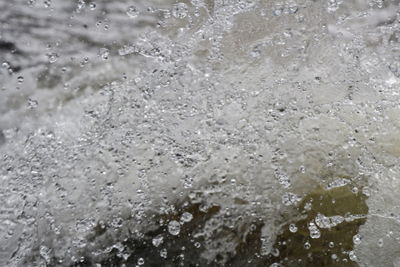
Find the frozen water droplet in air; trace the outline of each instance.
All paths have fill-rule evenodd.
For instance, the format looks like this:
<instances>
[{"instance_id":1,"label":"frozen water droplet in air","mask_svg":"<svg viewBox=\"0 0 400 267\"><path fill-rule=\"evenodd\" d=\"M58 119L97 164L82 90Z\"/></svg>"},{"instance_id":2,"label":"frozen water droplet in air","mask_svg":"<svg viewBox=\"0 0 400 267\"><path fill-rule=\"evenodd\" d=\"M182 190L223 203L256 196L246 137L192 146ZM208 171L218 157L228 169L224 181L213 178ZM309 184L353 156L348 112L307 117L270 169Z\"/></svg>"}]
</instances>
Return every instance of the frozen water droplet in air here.
<instances>
[{"instance_id":1,"label":"frozen water droplet in air","mask_svg":"<svg viewBox=\"0 0 400 267\"><path fill-rule=\"evenodd\" d=\"M192 214L188 212L184 212L181 217L181 222L186 223L184 222L189 222L193 219L193 215Z\"/></svg>"},{"instance_id":2,"label":"frozen water droplet in air","mask_svg":"<svg viewBox=\"0 0 400 267\"><path fill-rule=\"evenodd\" d=\"M321 234L318 228L315 224L314 222L310 222L308 226L309 231L310 233L310 237L313 239L317 239L321 237Z\"/></svg>"},{"instance_id":3,"label":"frozen water droplet in air","mask_svg":"<svg viewBox=\"0 0 400 267\"><path fill-rule=\"evenodd\" d=\"M279 249L275 248L273 248L271 252L271 253L274 257L278 257L280 253Z\"/></svg>"},{"instance_id":4,"label":"frozen water droplet in air","mask_svg":"<svg viewBox=\"0 0 400 267\"><path fill-rule=\"evenodd\" d=\"M138 16L139 12L136 6L129 6L127 9L126 14L131 18L136 18Z\"/></svg>"},{"instance_id":5,"label":"frozen water droplet in air","mask_svg":"<svg viewBox=\"0 0 400 267\"><path fill-rule=\"evenodd\" d=\"M297 226L294 224L290 224L289 227L289 231L293 233L296 233L298 230Z\"/></svg>"},{"instance_id":6,"label":"frozen water droplet in air","mask_svg":"<svg viewBox=\"0 0 400 267\"><path fill-rule=\"evenodd\" d=\"M33 109L37 108L38 104L38 101L33 99L28 98L28 107L29 109Z\"/></svg>"},{"instance_id":7,"label":"frozen water droplet in air","mask_svg":"<svg viewBox=\"0 0 400 267\"><path fill-rule=\"evenodd\" d=\"M91 2L89 3L89 7L91 10L95 10L97 6L95 2Z\"/></svg>"},{"instance_id":8,"label":"frozen water droplet in air","mask_svg":"<svg viewBox=\"0 0 400 267\"><path fill-rule=\"evenodd\" d=\"M109 50L106 48L101 48L99 51L98 55L104 60L107 60L109 56Z\"/></svg>"},{"instance_id":9,"label":"frozen water droplet in air","mask_svg":"<svg viewBox=\"0 0 400 267\"><path fill-rule=\"evenodd\" d=\"M49 53L47 54L48 60L50 63L55 63L57 61L58 57L59 57L57 53L53 52L51 53Z\"/></svg>"},{"instance_id":10,"label":"frozen water droplet in air","mask_svg":"<svg viewBox=\"0 0 400 267\"><path fill-rule=\"evenodd\" d=\"M17 79L18 83L21 84L24 80L23 76L18 76Z\"/></svg>"},{"instance_id":11,"label":"frozen water droplet in air","mask_svg":"<svg viewBox=\"0 0 400 267\"><path fill-rule=\"evenodd\" d=\"M180 224L178 221L172 220L174 221L170 221L168 225L168 232L172 235L178 235L180 232L181 225Z\"/></svg>"},{"instance_id":12,"label":"frozen water droplet in air","mask_svg":"<svg viewBox=\"0 0 400 267\"><path fill-rule=\"evenodd\" d=\"M161 257L166 259L167 257L167 251L165 248L160 251L160 255Z\"/></svg>"},{"instance_id":13,"label":"frozen water droplet in air","mask_svg":"<svg viewBox=\"0 0 400 267\"><path fill-rule=\"evenodd\" d=\"M278 4L280 3L276 4L273 10L273 14L276 16L279 16L283 14L283 8L282 4Z\"/></svg>"},{"instance_id":14,"label":"frozen water droplet in air","mask_svg":"<svg viewBox=\"0 0 400 267\"><path fill-rule=\"evenodd\" d=\"M188 8L186 4L181 2L176 4L175 4L172 9L172 14L175 18L182 19L186 17L188 13Z\"/></svg>"},{"instance_id":15,"label":"frozen water droplet in air","mask_svg":"<svg viewBox=\"0 0 400 267\"><path fill-rule=\"evenodd\" d=\"M350 251L349 254L349 259L352 261L357 261L357 257L354 252L355 251Z\"/></svg>"},{"instance_id":16,"label":"frozen water droplet in air","mask_svg":"<svg viewBox=\"0 0 400 267\"><path fill-rule=\"evenodd\" d=\"M77 11L80 12L80 10L84 9L86 6L86 5L85 1L81 0L78 0L77 7Z\"/></svg>"},{"instance_id":17,"label":"frozen water droplet in air","mask_svg":"<svg viewBox=\"0 0 400 267\"><path fill-rule=\"evenodd\" d=\"M139 258L137 262L137 263L139 266L144 265L145 261L143 258Z\"/></svg>"},{"instance_id":18,"label":"frozen water droplet in air","mask_svg":"<svg viewBox=\"0 0 400 267\"><path fill-rule=\"evenodd\" d=\"M45 8L50 8L51 6L51 0L45 0L44 3Z\"/></svg>"},{"instance_id":19,"label":"frozen water droplet in air","mask_svg":"<svg viewBox=\"0 0 400 267\"><path fill-rule=\"evenodd\" d=\"M152 239L152 244L156 247L157 247L163 243L163 239L164 239L162 235L160 235L156 236L156 237Z\"/></svg>"},{"instance_id":20,"label":"frozen water droplet in air","mask_svg":"<svg viewBox=\"0 0 400 267\"><path fill-rule=\"evenodd\" d=\"M357 245L361 244L362 238L363 237L359 234L357 234L353 236L353 242L356 246Z\"/></svg>"}]
</instances>

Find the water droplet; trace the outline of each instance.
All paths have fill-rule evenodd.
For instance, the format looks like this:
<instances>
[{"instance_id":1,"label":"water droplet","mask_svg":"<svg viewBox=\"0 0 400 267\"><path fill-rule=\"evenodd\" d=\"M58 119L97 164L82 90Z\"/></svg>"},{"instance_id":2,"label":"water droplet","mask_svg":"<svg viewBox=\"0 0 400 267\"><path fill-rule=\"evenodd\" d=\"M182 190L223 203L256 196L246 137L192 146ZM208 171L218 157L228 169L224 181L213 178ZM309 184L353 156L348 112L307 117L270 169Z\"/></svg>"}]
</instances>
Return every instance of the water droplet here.
<instances>
[{"instance_id":1,"label":"water droplet","mask_svg":"<svg viewBox=\"0 0 400 267\"><path fill-rule=\"evenodd\" d=\"M138 16L139 12L137 8L138 7L133 6L129 6L127 9L126 14L131 18L136 18Z\"/></svg>"},{"instance_id":2,"label":"water droplet","mask_svg":"<svg viewBox=\"0 0 400 267\"><path fill-rule=\"evenodd\" d=\"M156 247L157 247L163 243L163 236L161 235L160 235L156 236L156 237L152 239L152 244Z\"/></svg>"},{"instance_id":3,"label":"water droplet","mask_svg":"<svg viewBox=\"0 0 400 267\"><path fill-rule=\"evenodd\" d=\"M308 250L309 249L311 248L311 245L308 241L304 243L304 248Z\"/></svg>"},{"instance_id":4,"label":"water droplet","mask_svg":"<svg viewBox=\"0 0 400 267\"><path fill-rule=\"evenodd\" d=\"M356 246L357 245L361 244L362 238L363 237L359 234L357 234L353 236L353 242Z\"/></svg>"},{"instance_id":5,"label":"water droplet","mask_svg":"<svg viewBox=\"0 0 400 267\"><path fill-rule=\"evenodd\" d=\"M293 233L296 233L298 230L297 226L294 224L290 224L289 227L289 231Z\"/></svg>"},{"instance_id":6,"label":"water droplet","mask_svg":"<svg viewBox=\"0 0 400 267\"><path fill-rule=\"evenodd\" d=\"M31 7L35 5L36 4L36 0L29 0L28 3L29 6Z\"/></svg>"},{"instance_id":7,"label":"water droplet","mask_svg":"<svg viewBox=\"0 0 400 267\"><path fill-rule=\"evenodd\" d=\"M50 8L51 6L51 0L45 0L44 3L45 8Z\"/></svg>"},{"instance_id":8,"label":"water droplet","mask_svg":"<svg viewBox=\"0 0 400 267\"><path fill-rule=\"evenodd\" d=\"M137 262L137 263L139 266L144 265L145 261L143 258L139 258Z\"/></svg>"},{"instance_id":9,"label":"water droplet","mask_svg":"<svg viewBox=\"0 0 400 267\"><path fill-rule=\"evenodd\" d=\"M160 255L161 257L166 259L167 257L167 251L165 248L160 251Z\"/></svg>"},{"instance_id":10,"label":"water droplet","mask_svg":"<svg viewBox=\"0 0 400 267\"><path fill-rule=\"evenodd\" d=\"M188 212L184 212L181 217L180 221L184 223L186 222L190 222L193 218L193 215L192 214Z\"/></svg>"},{"instance_id":11,"label":"water droplet","mask_svg":"<svg viewBox=\"0 0 400 267\"><path fill-rule=\"evenodd\" d=\"M108 49L106 48L100 48L98 55L104 60L107 60L109 56L109 52L110 53Z\"/></svg>"},{"instance_id":12,"label":"water droplet","mask_svg":"<svg viewBox=\"0 0 400 267\"><path fill-rule=\"evenodd\" d=\"M33 99L28 98L28 107L29 109L33 109L37 108L38 104L38 101Z\"/></svg>"},{"instance_id":13,"label":"water droplet","mask_svg":"<svg viewBox=\"0 0 400 267\"><path fill-rule=\"evenodd\" d=\"M181 225L180 224L178 221L172 220L174 221L170 221L168 225L168 232L172 235L178 235L180 232Z\"/></svg>"},{"instance_id":14,"label":"water droplet","mask_svg":"<svg viewBox=\"0 0 400 267\"><path fill-rule=\"evenodd\" d=\"M58 57L59 57L57 53L53 52L52 53L48 53L47 56L49 62L51 63L55 63L57 61Z\"/></svg>"},{"instance_id":15,"label":"water droplet","mask_svg":"<svg viewBox=\"0 0 400 267\"><path fill-rule=\"evenodd\" d=\"M181 2L176 4L175 4L172 9L172 14L175 18L182 19L186 17L188 13L188 8L186 4Z\"/></svg>"},{"instance_id":16,"label":"water droplet","mask_svg":"<svg viewBox=\"0 0 400 267\"><path fill-rule=\"evenodd\" d=\"M380 238L378 241L378 245L379 247L383 247L384 241L383 243L383 239Z\"/></svg>"},{"instance_id":17,"label":"water droplet","mask_svg":"<svg viewBox=\"0 0 400 267\"><path fill-rule=\"evenodd\" d=\"M85 1L81 0L78 0L77 7L77 11L79 14L80 10L81 10L85 8L86 6L86 5Z\"/></svg>"},{"instance_id":18,"label":"water droplet","mask_svg":"<svg viewBox=\"0 0 400 267\"><path fill-rule=\"evenodd\" d=\"M317 239L321 237L321 234L318 228L315 224L314 222L310 222L308 226L309 231L310 233L310 237L313 239Z\"/></svg>"},{"instance_id":19,"label":"water droplet","mask_svg":"<svg viewBox=\"0 0 400 267\"><path fill-rule=\"evenodd\" d=\"M89 3L89 7L91 10L95 10L97 6L95 2L91 2Z\"/></svg>"},{"instance_id":20,"label":"water droplet","mask_svg":"<svg viewBox=\"0 0 400 267\"><path fill-rule=\"evenodd\" d=\"M21 84L24 80L23 76L18 76L17 79L18 83Z\"/></svg>"},{"instance_id":21,"label":"water droplet","mask_svg":"<svg viewBox=\"0 0 400 267\"><path fill-rule=\"evenodd\" d=\"M349 259L352 261L357 261L357 257L354 252L355 251L350 251L349 254Z\"/></svg>"}]
</instances>

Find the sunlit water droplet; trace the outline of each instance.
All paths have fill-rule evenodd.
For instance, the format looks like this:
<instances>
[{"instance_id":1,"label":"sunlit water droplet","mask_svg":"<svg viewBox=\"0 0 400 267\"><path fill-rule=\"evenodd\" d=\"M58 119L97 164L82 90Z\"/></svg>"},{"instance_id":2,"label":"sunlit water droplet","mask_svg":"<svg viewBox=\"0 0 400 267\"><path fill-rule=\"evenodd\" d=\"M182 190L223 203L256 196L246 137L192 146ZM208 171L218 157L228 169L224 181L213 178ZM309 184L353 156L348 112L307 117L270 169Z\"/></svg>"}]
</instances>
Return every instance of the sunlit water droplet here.
<instances>
[{"instance_id":1,"label":"sunlit water droplet","mask_svg":"<svg viewBox=\"0 0 400 267\"><path fill-rule=\"evenodd\" d=\"M138 265L140 266L144 265L145 261L143 258L139 258L137 262Z\"/></svg>"},{"instance_id":2,"label":"sunlit water droplet","mask_svg":"<svg viewBox=\"0 0 400 267\"><path fill-rule=\"evenodd\" d=\"M168 225L168 232L172 235L178 235L180 232L181 225L180 224L178 221L172 220L174 221L170 221Z\"/></svg>"},{"instance_id":3,"label":"sunlit water droplet","mask_svg":"<svg viewBox=\"0 0 400 267\"><path fill-rule=\"evenodd\" d=\"M290 224L289 227L289 231L293 233L296 233L298 230L297 226L294 224Z\"/></svg>"},{"instance_id":4,"label":"sunlit water droplet","mask_svg":"<svg viewBox=\"0 0 400 267\"><path fill-rule=\"evenodd\" d=\"M104 60L107 60L109 57L110 52L109 51L107 48L101 48L99 51L98 55Z\"/></svg>"},{"instance_id":5,"label":"sunlit water droplet","mask_svg":"<svg viewBox=\"0 0 400 267\"><path fill-rule=\"evenodd\" d=\"M58 60L59 56L57 53L53 52L52 53L48 53L47 56L48 60L50 63L54 63Z\"/></svg>"},{"instance_id":6,"label":"sunlit water droplet","mask_svg":"<svg viewBox=\"0 0 400 267\"><path fill-rule=\"evenodd\" d=\"M136 18L139 14L138 8L135 6L129 6L127 9L126 14L131 18Z\"/></svg>"},{"instance_id":7,"label":"sunlit water droplet","mask_svg":"<svg viewBox=\"0 0 400 267\"><path fill-rule=\"evenodd\" d=\"M180 220L184 223L189 222L193 219L193 215L192 214L188 212L184 212L182 215Z\"/></svg>"},{"instance_id":8,"label":"sunlit water droplet","mask_svg":"<svg viewBox=\"0 0 400 267\"><path fill-rule=\"evenodd\" d=\"M360 234L357 234L353 236L353 242L356 246L357 245L361 244L362 240L362 238Z\"/></svg>"},{"instance_id":9,"label":"sunlit water droplet","mask_svg":"<svg viewBox=\"0 0 400 267\"><path fill-rule=\"evenodd\" d=\"M152 244L156 247L157 247L163 243L163 239L164 239L162 235L160 235L156 236L156 237L152 239Z\"/></svg>"}]
</instances>

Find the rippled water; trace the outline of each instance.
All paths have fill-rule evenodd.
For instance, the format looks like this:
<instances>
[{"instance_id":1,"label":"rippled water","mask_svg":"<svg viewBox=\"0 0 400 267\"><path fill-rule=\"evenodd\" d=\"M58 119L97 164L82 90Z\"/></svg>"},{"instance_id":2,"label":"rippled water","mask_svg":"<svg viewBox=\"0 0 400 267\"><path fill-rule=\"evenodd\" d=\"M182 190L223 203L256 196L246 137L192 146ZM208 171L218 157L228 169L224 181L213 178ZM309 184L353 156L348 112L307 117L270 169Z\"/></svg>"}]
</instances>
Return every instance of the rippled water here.
<instances>
[{"instance_id":1,"label":"rippled water","mask_svg":"<svg viewBox=\"0 0 400 267\"><path fill-rule=\"evenodd\" d=\"M0 150L0 200L0 266L396 266L400 266L400 202L398 196L400 167L400 90L400 13L398 1L326 0L320 1L208 0L172 1L166 0L120 1L2 0L0 4Z\"/></svg>"}]
</instances>

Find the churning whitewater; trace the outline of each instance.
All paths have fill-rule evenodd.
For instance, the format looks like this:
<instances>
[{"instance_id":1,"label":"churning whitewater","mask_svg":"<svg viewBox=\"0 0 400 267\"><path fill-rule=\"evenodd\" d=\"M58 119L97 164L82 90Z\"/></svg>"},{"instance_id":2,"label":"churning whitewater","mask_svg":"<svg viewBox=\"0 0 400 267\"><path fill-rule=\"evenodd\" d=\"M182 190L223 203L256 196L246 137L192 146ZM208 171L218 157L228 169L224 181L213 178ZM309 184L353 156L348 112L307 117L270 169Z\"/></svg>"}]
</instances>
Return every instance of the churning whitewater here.
<instances>
[{"instance_id":1,"label":"churning whitewater","mask_svg":"<svg viewBox=\"0 0 400 267\"><path fill-rule=\"evenodd\" d=\"M0 266L262 266L400 266L400 77L400 7L398 0L294 0L287 1L253 0L120 0L116 1L0 0L0 201Z\"/></svg>"}]
</instances>

